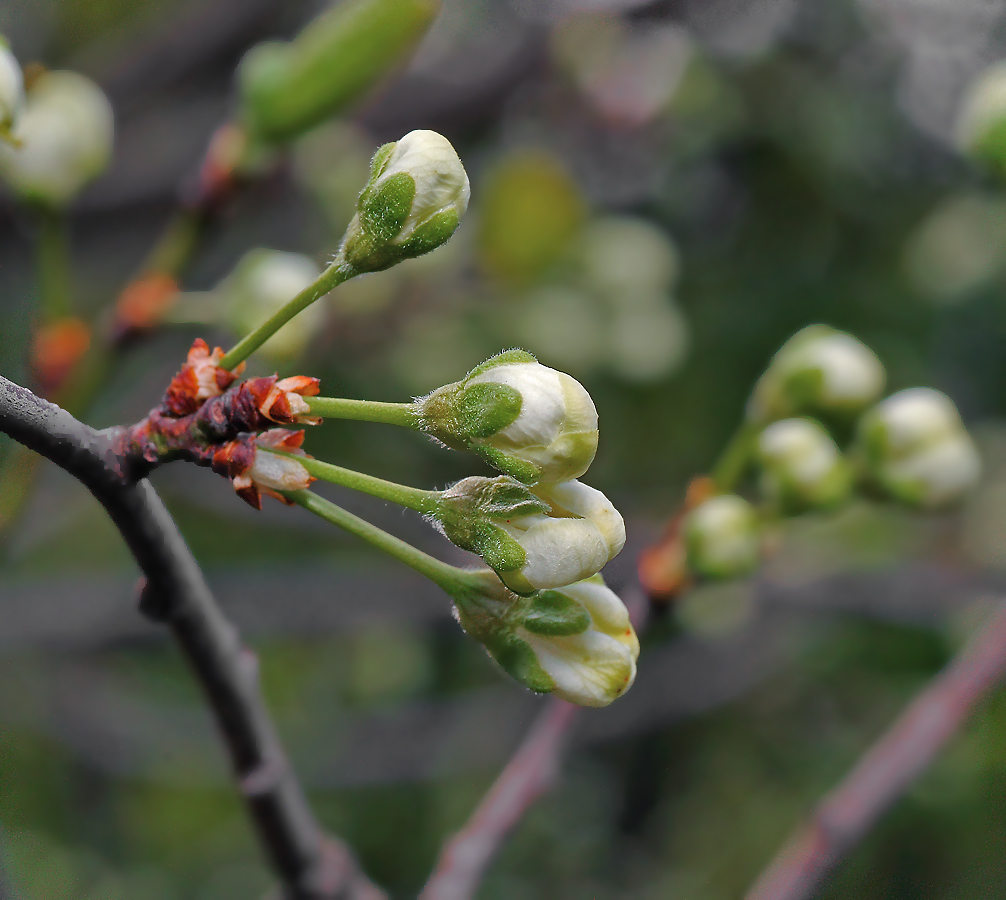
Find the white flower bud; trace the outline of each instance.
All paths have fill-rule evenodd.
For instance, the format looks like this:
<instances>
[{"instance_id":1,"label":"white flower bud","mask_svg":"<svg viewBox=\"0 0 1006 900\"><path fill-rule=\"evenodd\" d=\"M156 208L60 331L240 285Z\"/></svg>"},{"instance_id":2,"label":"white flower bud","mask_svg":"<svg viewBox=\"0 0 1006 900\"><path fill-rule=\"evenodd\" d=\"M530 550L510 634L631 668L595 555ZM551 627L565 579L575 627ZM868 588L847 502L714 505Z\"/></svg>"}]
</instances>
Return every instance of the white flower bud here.
<instances>
[{"instance_id":1,"label":"white flower bud","mask_svg":"<svg viewBox=\"0 0 1006 900\"><path fill-rule=\"evenodd\" d=\"M822 325L813 325L805 328L789 339L774 356L768 368L756 385L747 408L748 420L756 422L767 422L803 413L823 413L855 414L876 400L882 391L886 378L882 364L873 352L853 336Z\"/></svg>"},{"instance_id":2,"label":"white flower bud","mask_svg":"<svg viewBox=\"0 0 1006 900\"><path fill-rule=\"evenodd\" d=\"M535 590L561 587L594 575L622 549L626 539L622 517L603 493L574 480L556 484L541 485L532 492L518 482L505 476L492 479L477 477L465 478L444 492L438 518L446 535L457 545L480 554L511 590L525 595Z\"/></svg>"},{"instance_id":3,"label":"white flower bud","mask_svg":"<svg viewBox=\"0 0 1006 900\"><path fill-rule=\"evenodd\" d=\"M227 304L229 325L236 334L244 335L262 323L317 279L321 273L320 267L309 257L297 253L259 249L248 252L221 285L220 290ZM324 305L316 303L309 306L281 328L261 346L262 351L274 359L285 360L298 356L320 329L325 315Z\"/></svg>"},{"instance_id":4,"label":"white flower bud","mask_svg":"<svg viewBox=\"0 0 1006 900\"><path fill-rule=\"evenodd\" d=\"M573 377L539 364L530 354L515 349L494 357L472 370L464 380L448 385L417 401L416 407L421 429L450 447L475 451L494 467L526 483L563 481L578 477L587 470L596 452L598 438L597 411L587 391Z\"/></svg>"},{"instance_id":5,"label":"white flower bud","mask_svg":"<svg viewBox=\"0 0 1006 900\"><path fill-rule=\"evenodd\" d=\"M0 37L0 134L9 136L21 113L24 102L24 89L22 71L17 60Z\"/></svg>"},{"instance_id":6,"label":"white flower bud","mask_svg":"<svg viewBox=\"0 0 1006 900\"><path fill-rule=\"evenodd\" d=\"M860 422L858 447L874 479L888 494L906 503L927 508L938 508L957 501L974 486L980 476L981 464L977 451L961 420L955 405L944 393L928 388L912 388L894 394L868 412Z\"/></svg>"},{"instance_id":7,"label":"white flower bud","mask_svg":"<svg viewBox=\"0 0 1006 900\"><path fill-rule=\"evenodd\" d=\"M639 643L625 606L599 575L537 596L531 613L516 633L532 650L540 666L555 684L552 692L563 699L584 706L599 707L608 705L630 687L635 677ZM551 596L557 594L580 605L589 615L590 624L585 630L574 634L563 633L561 628L552 628L548 615L535 616L536 608L546 608L558 599Z\"/></svg>"},{"instance_id":8,"label":"white flower bud","mask_svg":"<svg viewBox=\"0 0 1006 900\"><path fill-rule=\"evenodd\" d=\"M465 630L485 645L490 654L507 673L535 692L554 694L576 704L594 707L606 706L632 686L640 646L623 602L596 576L555 590L541 591L525 598L514 595L487 572L483 591L456 596L458 618Z\"/></svg>"},{"instance_id":9,"label":"white flower bud","mask_svg":"<svg viewBox=\"0 0 1006 900\"><path fill-rule=\"evenodd\" d=\"M759 559L759 534L757 514L748 502L733 493L712 497L691 511L685 519L684 530L689 566L698 574L714 578L730 578L748 573L757 566Z\"/></svg>"},{"instance_id":10,"label":"white flower bud","mask_svg":"<svg viewBox=\"0 0 1006 900\"><path fill-rule=\"evenodd\" d=\"M958 116L956 130L957 143L961 150L999 168L1006 166L1006 62L998 62L981 71L964 92L962 104Z\"/></svg>"},{"instance_id":11,"label":"white flower bud","mask_svg":"<svg viewBox=\"0 0 1006 900\"><path fill-rule=\"evenodd\" d=\"M799 512L810 509L832 507L847 499L851 485L851 472L833 439L819 424L807 419L796 418L777 421L763 430L758 440L758 452L763 469L761 481L763 491L782 511Z\"/></svg>"},{"instance_id":12,"label":"white flower bud","mask_svg":"<svg viewBox=\"0 0 1006 900\"><path fill-rule=\"evenodd\" d=\"M424 254L443 244L455 231L468 206L470 191L468 176L455 150L447 139L433 131L417 130L378 150L372 163L371 179L359 197L357 214L348 227L341 251L344 262L356 271L376 271L387 268L403 260Z\"/></svg>"},{"instance_id":13,"label":"white flower bud","mask_svg":"<svg viewBox=\"0 0 1006 900\"><path fill-rule=\"evenodd\" d=\"M105 169L111 157L113 136L113 115L111 107L103 92L90 80L74 72L50 71L38 77L29 91L23 112L11 133L21 146L0 145L0 169L13 190L23 198L51 206L64 206L86 185Z\"/></svg>"}]
</instances>

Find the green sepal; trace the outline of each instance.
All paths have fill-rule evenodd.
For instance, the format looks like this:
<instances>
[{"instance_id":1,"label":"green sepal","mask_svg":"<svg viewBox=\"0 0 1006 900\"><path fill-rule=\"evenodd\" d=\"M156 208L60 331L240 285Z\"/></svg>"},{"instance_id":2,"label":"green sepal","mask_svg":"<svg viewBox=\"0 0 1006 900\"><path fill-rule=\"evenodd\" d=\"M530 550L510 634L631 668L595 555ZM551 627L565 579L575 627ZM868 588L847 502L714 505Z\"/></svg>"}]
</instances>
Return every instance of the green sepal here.
<instances>
[{"instance_id":1,"label":"green sepal","mask_svg":"<svg viewBox=\"0 0 1006 900\"><path fill-rule=\"evenodd\" d=\"M513 348L499 353L482 362L468 373L465 380L470 379L490 369L500 365L536 362L536 357L527 351L517 348Z\"/></svg>"},{"instance_id":2,"label":"green sepal","mask_svg":"<svg viewBox=\"0 0 1006 900\"><path fill-rule=\"evenodd\" d=\"M389 142L379 147L372 158L370 180L363 193L378 179L395 149L397 142ZM361 200L364 194L361 194Z\"/></svg>"},{"instance_id":3,"label":"green sepal","mask_svg":"<svg viewBox=\"0 0 1006 900\"><path fill-rule=\"evenodd\" d=\"M438 248L449 240L456 230L460 221L457 210L452 208L436 214L416 228L409 237L398 245L403 258L412 258L420 256Z\"/></svg>"},{"instance_id":4,"label":"green sepal","mask_svg":"<svg viewBox=\"0 0 1006 900\"><path fill-rule=\"evenodd\" d=\"M505 475L486 480L478 501L478 509L489 518L508 520L536 514L548 514L551 510L551 505L531 492L527 486Z\"/></svg>"},{"instance_id":5,"label":"green sepal","mask_svg":"<svg viewBox=\"0 0 1006 900\"><path fill-rule=\"evenodd\" d=\"M532 691L538 693L549 693L555 689L556 685L554 681L541 666L532 648L525 642L511 633L498 633L486 638L483 642L490 655L505 672Z\"/></svg>"},{"instance_id":6,"label":"green sepal","mask_svg":"<svg viewBox=\"0 0 1006 900\"><path fill-rule=\"evenodd\" d=\"M547 636L568 636L582 633L588 629L591 623L591 616L582 605L567 595L555 590L545 590L533 595L529 609L525 616L523 624L528 631Z\"/></svg>"},{"instance_id":7,"label":"green sepal","mask_svg":"<svg viewBox=\"0 0 1006 900\"><path fill-rule=\"evenodd\" d=\"M478 554L496 573L519 571L526 562L526 553L519 543L499 527L483 519L474 519L463 516L444 515L442 522L445 534L452 543L461 548Z\"/></svg>"},{"instance_id":8,"label":"green sepal","mask_svg":"<svg viewBox=\"0 0 1006 900\"><path fill-rule=\"evenodd\" d=\"M516 479L527 485L533 485L537 483L541 475L540 467L533 463L508 455L494 448L483 446L471 446L471 450L480 456L490 465L499 471Z\"/></svg>"},{"instance_id":9,"label":"green sepal","mask_svg":"<svg viewBox=\"0 0 1006 900\"><path fill-rule=\"evenodd\" d=\"M388 243L401 232L410 212L415 195L416 186L414 178L406 172L398 172L384 180L376 190L367 190L361 196L359 206L360 223L379 245Z\"/></svg>"},{"instance_id":10,"label":"green sepal","mask_svg":"<svg viewBox=\"0 0 1006 900\"><path fill-rule=\"evenodd\" d=\"M523 398L519 391L508 385L492 383L480 383L465 388L458 401L456 415L464 434L475 439L490 437L514 422L521 412Z\"/></svg>"}]
</instances>

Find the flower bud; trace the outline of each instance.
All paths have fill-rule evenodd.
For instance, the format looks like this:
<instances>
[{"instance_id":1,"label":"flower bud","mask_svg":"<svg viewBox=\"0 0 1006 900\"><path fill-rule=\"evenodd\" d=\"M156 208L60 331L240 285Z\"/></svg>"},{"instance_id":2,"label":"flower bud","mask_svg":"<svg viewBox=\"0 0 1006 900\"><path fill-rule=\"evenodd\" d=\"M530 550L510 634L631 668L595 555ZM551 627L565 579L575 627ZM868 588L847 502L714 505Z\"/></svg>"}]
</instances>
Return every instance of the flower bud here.
<instances>
[{"instance_id":1,"label":"flower bud","mask_svg":"<svg viewBox=\"0 0 1006 900\"><path fill-rule=\"evenodd\" d=\"M852 336L823 325L813 325L805 328L789 339L775 355L755 387L746 409L749 421L765 423L803 413L828 414L856 414L879 397L886 379L883 367L876 355L861 342Z\"/></svg>"},{"instance_id":2,"label":"flower bud","mask_svg":"<svg viewBox=\"0 0 1006 900\"><path fill-rule=\"evenodd\" d=\"M444 492L438 519L447 537L460 547L479 553L510 589L517 593L528 594L535 590L561 587L595 574L622 549L625 539L624 523L619 513L602 493L575 480L558 484L540 485L534 492L508 476L489 478L475 476L462 480Z\"/></svg>"},{"instance_id":3,"label":"flower bud","mask_svg":"<svg viewBox=\"0 0 1006 900\"><path fill-rule=\"evenodd\" d=\"M440 0L344 0L313 20L291 43L271 42L254 47L240 63L239 76L243 119L253 134L270 141L289 141L345 108L369 90L379 79L402 62L428 28L440 7Z\"/></svg>"},{"instance_id":4,"label":"flower bud","mask_svg":"<svg viewBox=\"0 0 1006 900\"><path fill-rule=\"evenodd\" d=\"M264 432L255 438L251 465L242 472L232 477L232 484L237 494L255 508L261 509L261 493L271 496L288 505L290 501L280 492L306 489L315 479L300 462L285 455L267 451L278 450L285 454L307 456L300 448L305 434L280 428Z\"/></svg>"},{"instance_id":5,"label":"flower bud","mask_svg":"<svg viewBox=\"0 0 1006 900\"><path fill-rule=\"evenodd\" d=\"M757 566L759 559L759 532L757 515L749 503L736 494L723 494L711 498L692 510L685 519L684 532L689 566L698 574L713 578L732 578L748 573Z\"/></svg>"},{"instance_id":6,"label":"flower bud","mask_svg":"<svg viewBox=\"0 0 1006 900\"><path fill-rule=\"evenodd\" d=\"M941 392L927 388L914 388L897 392L865 414L859 426L858 448L873 478L891 496L906 503L926 508L942 507L957 501L974 486L980 476L981 461L953 402Z\"/></svg>"},{"instance_id":7,"label":"flower bud","mask_svg":"<svg viewBox=\"0 0 1006 900\"><path fill-rule=\"evenodd\" d=\"M357 214L348 226L340 253L345 264L359 272L378 271L435 249L448 240L456 229L468 206L470 191L468 176L456 152L448 140L434 131L418 130L409 133L398 141L381 147L374 156L370 180L360 195Z\"/></svg>"},{"instance_id":8,"label":"flower bud","mask_svg":"<svg viewBox=\"0 0 1006 900\"><path fill-rule=\"evenodd\" d=\"M837 446L828 433L817 423L802 417L777 421L763 430L758 440L758 452L763 470L761 479L762 489L778 508L786 512L795 513L807 510L834 507L847 498L851 487L851 473Z\"/></svg>"},{"instance_id":9,"label":"flower bud","mask_svg":"<svg viewBox=\"0 0 1006 900\"><path fill-rule=\"evenodd\" d=\"M539 364L531 354L515 349L495 356L475 368L461 381L446 385L416 402L420 428L450 448L473 450L498 470L526 483L567 481L585 473L596 453L598 433L596 409L587 391L570 376Z\"/></svg>"},{"instance_id":10,"label":"flower bud","mask_svg":"<svg viewBox=\"0 0 1006 900\"><path fill-rule=\"evenodd\" d=\"M242 336L261 324L319 277L321 270L313 260L303 254L262 249L246 253L219 289L227 303L229 324L235 334ZM261 350L273 359L285 360L297 357L321 328L325 313L323 304L312 304L284 325L262 345Z\"/></svg>"},{"instance_id":11,"label":"flower bud","mask_svg":"<svg viewBox=\"0 0 1006 900\"><path fill-rule=\"evenodd\" d=\"M1006 62L997 62L979 73L965 91L957 122L956 133L958 146L966 153L1000 171L1006 170Z\"/></svg>"},{"instance_id":12,"label":"flower bud","mask_svg":"<svg viewBox=\"0 0 1006 900\"><path fill-rule=\"evenodd\" d=\"M40 75L29 90L23 112L12 132L13 138L20 144L16 147L0 144L0 171L15 193L25 199L49 206L62 206L72 200L83 187L103 171L111 158L113 135L113 114L110 104L100 88L87 78L73 72L51 71Z\"/></svg>"},{"instance_id":13,"label":"flower bud","mask_svg":"<svg viewBox=\"0 0 1006 900\"><path fill-rule=\"evenodd\" d=\"M536 693L553 693L569 702L592 707L607 706L630 687L635 677L639 645L626 608L618 596L606 586L599 575L555 590L541 591L529 597L517 597L487 574L485 592L456 597L457 616L465 631L484 644L492 657L507 673Z\"/></svg>"},{"instance_id":14,"label":"flower bud","mask_svg":"<svg viewBox=\"0 0 1006 900\"><path fill-rule=\"evenodd\" d=\"M11 140L11 132L21 113L24 102L24 89L22 71L17 60L2 37L0 37L0 139Z\"/></svg>"}]
</instances>

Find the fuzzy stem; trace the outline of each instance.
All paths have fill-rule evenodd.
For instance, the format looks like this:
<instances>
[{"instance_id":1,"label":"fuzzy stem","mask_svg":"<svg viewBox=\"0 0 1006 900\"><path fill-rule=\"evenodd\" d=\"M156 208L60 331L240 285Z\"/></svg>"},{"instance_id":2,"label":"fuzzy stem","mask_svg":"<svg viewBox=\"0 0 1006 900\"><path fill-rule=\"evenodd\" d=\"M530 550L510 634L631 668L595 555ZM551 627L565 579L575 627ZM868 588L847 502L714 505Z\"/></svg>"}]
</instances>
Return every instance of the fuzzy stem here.
<instances>
[{"instance_id":1,"label":"fuzzy stem","mask_svg":"<svg viewBox=\"0 0 1006 900\"><path fill-rule=\"evenodd\" d=\"M760 426L746 421L739 427L722 452L712 471L712 478L718 490L725 493L734 490L746 471L751 459Z\"/></svg>"},{"instance_id":2,"label":"fuzzy stem","mask_svg":"<svg viewBox=\"0 0 1006 900\"><path fill-rule=\"evenodd\" d=\"M423 514L432 514L437 512L440 506L441 492L415 488L403 485L312 458L306 458L289 454L280 454L296 460L311 474L322 480L363 492L382 499L390 501Z\"/></svg>"},{"instance_id":3,"label":"fuzzy stem","mask_svg":"<svg viewBox=\"0 0 1006 900\"><path fill-rule=\"evenodd\" d=\"M305 397L312 414L319 415L328 418L335 418L391 424L412 427L417 427L418 417L414 403L397 403L325 397Z\"/></svg>"},{"instance_id":4,"label":"fuzzy stem","mask_svg":"<svg viewBox=\"0 0 1006 900\"><path fill-rule=\"evenodd\" d=\"M224 369L231 370L244 361L284 325L300 312L350 278L354 276L357 272L337 258L314 282L298 294L293 299L240 341L224 356L219 365Z\"/></svg>"},{"instance_id":5,"label":"fuzzy stem","mask_svg":"<svg viewBox=\"0 0 1006 900\"><path fill-rule=\"evenodd\" d=\"M36 263L39 293L44 319L50 322L68 316L72 313L71 286L65 216L59 211L41 207L38 211L38 231L36 241Z\"/></svg>"},{"instance_id":6,"label":"fuzzy stem","mask_svg":"<svg viewBox=\"0 0 1006 900\"><path fill-rule=\"evenodd\" d=\"M408 565L435 583L453 597L470 593L473 587L473 573L441 561L310 491L303 490L284 493L286 497L329 522L359 537Z\"/></svg>"}]
</instances>

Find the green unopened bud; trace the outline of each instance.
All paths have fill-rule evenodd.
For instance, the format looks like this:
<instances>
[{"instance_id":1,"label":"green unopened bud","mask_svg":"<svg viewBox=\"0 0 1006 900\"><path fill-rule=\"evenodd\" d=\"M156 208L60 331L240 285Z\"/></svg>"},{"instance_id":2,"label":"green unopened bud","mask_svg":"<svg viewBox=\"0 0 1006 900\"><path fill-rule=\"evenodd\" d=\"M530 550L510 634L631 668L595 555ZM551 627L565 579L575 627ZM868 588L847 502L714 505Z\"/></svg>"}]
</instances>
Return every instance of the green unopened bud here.
<instances>
[{"instance_id":1,"label":"green unopened bud","mask_svg":"<svg viewBox=\"0 0 1006 900\"><path fill-rule=\"evenodd\" d=\"M457 616L465 631L485 645L491 656L506 672L528 688L539 693L553 693L569 702L592 707L607 706L630 687L635 677L639 643L622 600L597 576L555 590L541 591L527 597L516 596L487 572L484 579L484 590L455 597Z\"/></svg>"},{"instance_id":2,"label":"green unopened bud","mask_svg":"<svg viewBox=\"0 0 1006 900\"><path fill-rule=\"evenodd\" d=\"M256 46L243 59L239 68L242 114L246 125L254 135L270 141L289 141L347 107L374 86L380 79L404 61L427 30L441 6L439 0L344 0L312 21L291 43L271 42Z\"/></svg>"},{"instance_id":3,"label":"green unopened bud","mask_svg":"<svg viewBox=\"0 0 1006 900\"><path fill-rule=\"evenodd\" d=\"M295 253L263 249L257 249L246 254L217 290L223 295L228 323L236 334L243 335L274 314L319 277L321 269L310 257ZM273 358L287 359L298 356L320 328L324 317L324 307L320 304L313 304L287 323L262 345L262 351Z\"/></svg>"},{"instance_id":4,"label":"green unopened bud","mask_svg":"<svg viewBox=\"0 0 1006 900\"><path fill-rule=\"evenodd\" d=\"M359 272L379 271L437 248L452 236L467 208L470 195L469 180L459 157L448 140L434 131L417 130L409 133L398 141L381 147L374 156L370 180L361 193L357 204L358 212L348 227L340 253L346 265Z\"/></svg>"},{"instance_id":5,"label":"green unopened bud","mask_svg":"<svg viewBox=\"0 0 1006 900\"><path fill-rule=\"evenodd\" d=\"M523 594L560 587L594 575L621 550L625 540L624 524L621 516L603 493L574 480L557 484L541 485L533 491L509 476L490 478L475 476L461 480L443 493L437 518L447 537L460 547L479 553L511 590Z\"/></svg>"},{"instance_id":6,"label":"green unopened bud","mask_svg":"<svg viewBox=\"0 0 1006 900\"><path fill-rule=\"evenodd\" d=\"M0 37L0 139L11 140L11 131L20 116L24 102L24 87L21 67L2 37Z\"/></svg>"},{"instance_id":7,"label":"green unopened bud","mask_svg":"<svg viewBox=\"0 0 1006 900\"><path fill-rule=\"evenodd\" d=\"M937 508L949 505L963 497L977 482L981 469L980 458L953 402L941 392L927 388L912 388L894 394L868 412L859 423L858 448L873 478L891 496L906 503L926 508Z\"/></svg>"},{"instance_id":8,"label":"green unopened bud","mask_svg":"<svg viewBox=\"0 0 1006 900\"><path fill-rule=\"evenodd\" d=\"M768 368L756 385L747 408L749 421L765 423L800 414L839 414L854 415L876 400L881 394L886 378L882 364L873 352L853 336L824 325L813 325L805 328L789 339L774 356Z\"/></svg>"},{"instance_id":9,"label":"green unopened bud","mask_svg":"<svg viewBox=\"0 0 1006 900\"><path fill-rule=\"evenodd\" d=\"M760 554L759 525L755 511L747 501L735 494L726 494L713 497L692 510L685 519L684 531L688 562L691 569L698 574L712 578L731 578L746 574L757 566Z\"/></svg>"},{"instance_id":10,"label":"green unopened bud","mask_svg":"<svg viewBox=\"0 0 1006 900\"><path fill-rule=\"evenodd\" d=\"M442 387L415 403L421 429L449 447L474 451L495 468L526 483L563 481L581 476L593 461L598 441L597 411L588 393L573 377L539 364L531 354L513 349L489 359L471 371L463 380Z\"/></svg>"},{"instance_id":11,"label":"green unopened bud","mask_svg":"<svg viewBox=\"0 0 1006 900\"><path fill-rule=\"evenodd\" d=\"M967 154L995 169L1006 172L1006 62L999 62L980 72L965 91L957 122L956 134L958 146Z\"/></svg>"},{"instance_id":12,"label":"green unopened bud","mask_svg":"<svg viewBox=\"0 0 1006 900\"><path fill-rule=\"evenodd\" d=\"M113 115L111 107L103 92L90 80L74 72L52 71L40 75L29 89L24 109L11 134L19 146L0 145L0 170L12 189L23 198L49 206L62 206L74 198L83 187L103 171L111 158L113 135Z\"/></svg>"},{"instance_id":13,"label":"green unopened bud","mask_svg":"<svg viewBox=\"0 0 1006 900\"><path fill-rule=\"evenodd\" d=\"M763 431L757 440L762 472L761 484L764 492L778 508L787 513L794 513L837 506L848 497L851 486L851 470L832 438L819 424L807 419L796 418L777 421Z\"/></svg>"}]
</instances>

